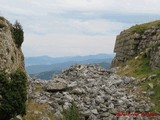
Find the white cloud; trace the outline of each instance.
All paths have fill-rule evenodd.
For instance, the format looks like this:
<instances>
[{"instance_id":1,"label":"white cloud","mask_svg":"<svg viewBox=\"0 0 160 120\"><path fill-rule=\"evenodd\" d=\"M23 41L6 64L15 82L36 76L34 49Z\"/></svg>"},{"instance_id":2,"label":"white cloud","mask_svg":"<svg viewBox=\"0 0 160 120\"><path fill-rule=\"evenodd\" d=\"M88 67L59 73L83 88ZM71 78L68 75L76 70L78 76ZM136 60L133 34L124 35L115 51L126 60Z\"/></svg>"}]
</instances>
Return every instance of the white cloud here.
<instances>
[{"instance_id":1,"label":"white cloud","mask_svg":"<svg viewBox=\"0 0 160 120\"><path fill-rule=\"evenodd\" d=\"M160 2L159 0L116 0L31 0L22 0L24 1L17 0L11 1L13 0L0 0L1 2L0 7L1 5L1 9L4 9L6 6L7 11L18 13L20 14L25 13L28 15L29 13L32 14L37 15L35 14L40 14L48 12L53 12L70 10L89 11L108 11L112 12L131 13L148 13L159 14L160 8L159 6Z\"/></svg>"},{"instance_id":2,"label":"white cloud","mask_svg":"<svg viewBox=\"0 0 160 120\"><path fill-rule=\"evenodd\" d=\"M108 21L104 19L98 19L94 20L85 20L87 21L83 20L70 20L70 25L76 27L76 29L80 29L82 31L95 34L97 33L102 34L110 34L114 31L121 30L123 30L121 29L127 26L127 24L124 24L117 22Z\"/></svg>"},{"instance_id":3,"label":"white cloud","mask_svg":"<svg viewBox=\"0 0 160 120\"><path fill-rule=\"evenodd\" d=\"M32 4L38 6L38 7L50 10L70 10L95 11L110 11L126 13L126 12L131 13L154 13L159 14L160 8L159 6L160 2L159 0L118 0L81 0L47 0L43 1L37 0L31 1L25 0L30 4Z\"/></svg>"},{"instance_id":4,"label":"white cloud","mask_svg":"<svg viewBox=\"0 0 160 120\"><path fill-rule=\"evenodd\" d=\"M132 23L127 22L129 14L130 20L134 17L131 15L144 15L149 17L146 19L152 20L157 17L149 19L150 15L160 16L160 1L158 0L13 0L0 0L0 13L6 17L12 22L18 19L22 23L25 33L25 41L23 45L23 49L26 56L41 55L61 56L65 55L88 54L101 53L99 52L109 53L113 52L114 43L116 34L119 34L119 32L131 25L135 24L133 19ZM149 20L143 20L144 22Z\"/></svg>"},{"instance_id":5,"label":"white cloud","mask_svg":"<svg viewBox=\"0 0 160 120\"><path fill-rule=\"evenodd\" d=\"M59 56L78 55L84 55L102 53L112 53L113 47L113 45L115 41L115 36L96 36L78 35L73 35L59 34L55 34L57 35L49 34L51 35L47 35L40 37L41 36L26 35L25 37L25 41L23 45L23 51L26 56L37 56L42 55Z\"/></svg>"}]
</instances>

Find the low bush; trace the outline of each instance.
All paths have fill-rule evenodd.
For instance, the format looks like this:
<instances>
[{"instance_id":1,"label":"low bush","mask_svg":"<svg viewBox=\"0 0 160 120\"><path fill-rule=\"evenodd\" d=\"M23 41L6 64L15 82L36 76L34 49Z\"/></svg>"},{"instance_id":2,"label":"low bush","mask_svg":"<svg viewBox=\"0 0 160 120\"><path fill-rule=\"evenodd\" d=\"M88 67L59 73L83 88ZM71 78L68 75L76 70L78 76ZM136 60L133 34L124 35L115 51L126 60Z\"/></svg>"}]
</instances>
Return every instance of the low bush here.
<instances>
[{"instance_id":1,"label":"low bush","mask_svg":"<svg viewBox=\"0 0 160 120\"><path fill-rule=\"evenodd\" d=\"M27 85L26 87L27 78L25 72L24 72L21 70L17 70L16 72L9 75L2 71L0 73L0 106L0 120L9 120L11 118L16 116L17 115L22 114L20 115L25 115L26 111L26 107L25 103L27 99Z\"/></svg>"}]
</instances>

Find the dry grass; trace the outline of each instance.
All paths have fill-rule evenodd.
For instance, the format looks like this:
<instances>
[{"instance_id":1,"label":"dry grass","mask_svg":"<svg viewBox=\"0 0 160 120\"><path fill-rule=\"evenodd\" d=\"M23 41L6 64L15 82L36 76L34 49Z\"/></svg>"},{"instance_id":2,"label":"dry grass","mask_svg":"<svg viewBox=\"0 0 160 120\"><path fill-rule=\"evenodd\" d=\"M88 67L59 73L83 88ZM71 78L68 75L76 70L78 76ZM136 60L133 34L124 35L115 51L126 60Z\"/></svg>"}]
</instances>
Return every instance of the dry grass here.
<instances>
[{"instance_id":1,"label":"dry grass","mask_svg":"<svg viewBox=\"0 0 160 120\"><path fill-rule=\"evenodd\" d=\"M39 104L32 102L34 101L29 101L27 107L27 112L26 117L25 115L23 119L26 120L41 120L44 116L48 116L50 119L51 120L56 120L56 119L53 114L54 113L52 113L49 111L47 111L47 105L45 104Z\"/></svg>"},{"instance_id":2,"label":"dry grass","mask_svg":"<svg viewBox=\"0 0 160 120\"><path fill-rule=\"evenodd\" d=\"M132 27L129 29L128 30L132 32L143 33L144 33L145 30L153 26L160 25L160 20L155 21L151 22L138 25L136 25Z\"/></svg>"},{"instance_id":3,"label":"dry grass","mask_svg":"<svg viewBox=\"0 0 160 120\"><path fill-rule=\"evenodd\" d=\"M42 92L43 91L42 86L37 84L35 87L35 91L33 92Z\"/></svg>"},{"instance_id":4,"label":"dry grass","mask_svg":"<svg viewBox=\"0 0 160 120\"><path fill-rule=\"evenodd\" d=\"M137 59L133 59L128 61L124 64L121 66L121 68L118 73L123 76L123 75L132 76L136 78L143 78L148 76L151 72L151 70L149 66L149 60L148 58L143 56L139 56Z\"/></svg>"},{"instance_id":5,"label":"dry grass","mask_svg":"<svg viewBox=\"0 0 160 120\"><path fill-rule=\"evenodd\" d=\"M149 66L149 58L148 58L144 56L139 56L139 58L137 59L133 59L128 61L123 65L120 67L118 74L122 76L132 76L138 79L149 77L149 76L154 74L158 75L154 78L150 80L145 81L140 84L139 85L140 90L142 90L139 92L143 91L147 91L148 89L148 84L151 83L155 86L154 87L152 91L156 92L154 93L156 94L148 97L150 97L152 102L155 104L155 108L153 108L153 111L157 111L160 112L160 103L159 105L160 101L160 68L155 70L151 70Z\"/></svg>"}]
</instances>

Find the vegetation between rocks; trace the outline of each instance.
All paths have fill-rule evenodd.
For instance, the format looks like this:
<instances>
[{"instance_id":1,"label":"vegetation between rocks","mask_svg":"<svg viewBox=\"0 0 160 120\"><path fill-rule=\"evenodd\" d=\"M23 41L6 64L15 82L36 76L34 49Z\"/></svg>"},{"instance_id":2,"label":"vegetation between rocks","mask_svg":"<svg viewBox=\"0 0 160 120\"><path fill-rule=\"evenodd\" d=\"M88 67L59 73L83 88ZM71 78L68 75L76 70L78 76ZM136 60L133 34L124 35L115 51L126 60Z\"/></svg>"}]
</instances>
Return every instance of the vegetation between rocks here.
<instances>
[{"instance_id":1,"label":"vegetation between rocks","mask_svg":"<svg viewBox=\"0 0 160 120\"><path fill-rule=\"evenodd\" d=\"M52 120L57 120L53 114L53 113L50 112L52 111L47 111L47 105L45 104L40 104L36 103L31 100L29 100L27 106L27 112L25 116L22 118L25 120L41 120L43 117L48 116L49 116L49 119Z\"/></svg>"},{"instance_id":2,"label":"vegetation between rocks","mask_svg":"<svg viewBox=\"0 0 160 120\"><path fill-rule=\"evenodd\" d=\"M145 81L141 82L141 84L139 85L141 89L141 91L149 91L150 87L149 89L149 83L153 84L154 87L152 88L154 89L150 90L154 92L154 95L149 95L149 96L151 100L155 105L156 106L152 109L155 110L153 111L160 112L160 103L159 105L160 101L160 68L159 68L155 70L151 70L149 66L149 58L146 57L148 56L143 55L141 56L139 56L136 58L128 61L121 66L118 73L119 74L123 76L126 75L128 76L132 76L138 79L146 79ZM150 76L154 76L155 77L150 77Z\"/></svg>"},{"instance_id":3,"label":"vegetation between rocks","mask_svg":"<svg viewBox=\"0 0 160 120\"><path fill-rule=\"evenodd\" d=\"M0 119L3 120L9 120L11 118L16 116L20 114L23 115L27 114L26 113L26 107L25 103L27 99L27 85L26 87L27 78L25 72L23 72L23 70L18 69L16 72L12 73L9 75L6 73L2 71L0 73L0 106Z\"/></svg>"},{"instance_id":4,"label":"vegetation between rocks","mask_svg":"<svg viewBox=\"0 0 160 120\"><path fill-rule=\"evenodd\" d=\"M144 31L152 26L159 25L160 25L160 20L156 20L158 21L154 21L149 23L139 24L141 25L136 25L130 28L129 30L132 32L136 32L141 34L145 32Z\"/></svg>"},{"instance_id":5,"label":"vegetation between rocks","mask_svg":"<svg viewBox=\"0 0 160 120\"><path fill-rule=\"evenodd\" d=\"M75 103L73 102L72 102L70 107L69 105L69 107L67 110L63 110L63 119L61 120L80 120L80 113Z\"/></svg>"}]
</instances>

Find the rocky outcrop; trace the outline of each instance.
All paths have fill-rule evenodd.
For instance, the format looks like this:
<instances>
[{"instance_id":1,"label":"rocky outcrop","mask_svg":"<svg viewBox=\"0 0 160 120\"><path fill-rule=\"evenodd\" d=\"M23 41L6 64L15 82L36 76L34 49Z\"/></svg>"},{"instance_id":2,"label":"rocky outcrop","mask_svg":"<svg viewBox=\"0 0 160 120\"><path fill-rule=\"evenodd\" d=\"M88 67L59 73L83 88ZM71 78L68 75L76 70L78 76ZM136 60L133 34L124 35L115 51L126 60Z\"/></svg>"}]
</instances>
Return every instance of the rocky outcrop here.
<instances>
[{"instance_id":1,"label":"rocky outcrop","mask_svg":"<svg viewBox=\"0 0 160 120\"><path fill-rule=\"evenodd\" d=\"M27 78L24 67L24 59L23 54L21 50L21 45L23 41L23 30L18 22L15 23L17 24L12 25L9 21L4 18L0 16L0 119L3 120L9 120L17 115L17 119L19 119L21 114L23 116L25 113L26 105L25 105L27 98Z\"/></svg>"},{"instance_id":2,"label":"rocky outcrop","mask_svg":"<svg viewBox=\"0 0 160 120\"><path fill-rule=\"evenodd\" d=\"M14 42L16 41L13 36L13 32L14 28L12 24L4 18L2 17L0 17L0 71L4 71L10 73L18 69L19 68L24 69L24 58L20 47L17 47L16 43Z\"/></svg>"},{"instance_id":3,"label":"rocky outcrop","mask_svg":"<svg viewBox=\"0 0 160 120\"><path fill-rule=\"evenodd\" d=\"M114 51L116 54L116 55L112 63L112 67L114 67L118 66L122 64L128 60L132 59L137 56L141 54L145 54L150 60L150 66L152 69L159 68L160 66L160 28L160 21L156 21L152 22L139 25L134 26L127 30L122 31L117 37L115 45Z\"/></svg>"},{"instance_id":4,"label":"rocky outcrop","mask_svg":"<svg viewBox=\"0 0 160 120\"><path fill-rule=\"evenodd\" d=\"M147 97L142 97L143 95L138 96L138 87L135 85L140 83L134 78L125 77L121 77L114 73L114 69L107 70L97 65L74 65L67 70L53 78L54 79L49 81L37 80L30 80L30 86L29 88L30 94L29 98L36 103L43 104L48 104L47 111L52 111L56 116L60 117L62 116L63 108L66 109L70 106L73 101L78 107L82 116L81 120L119 120L132 119L136 116L126 116L126 117L116 115L120 112L125 113L132 113L137 112L135 113L149 112L151 109L151 105ZM136 119L143 119L141 115L137 115ZM50 87L52 83L53 87ZM36 89L40 87L42 89ZM47 89L45 88L49 88L49 92ZM32 111L27 111L30 112Z\"/></svg>"}]
</instances>

